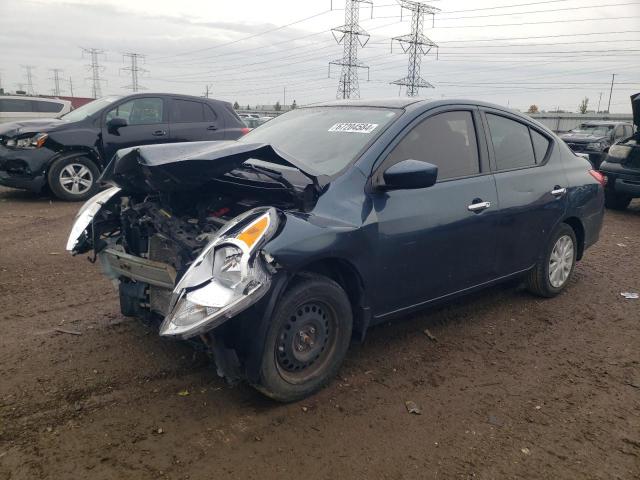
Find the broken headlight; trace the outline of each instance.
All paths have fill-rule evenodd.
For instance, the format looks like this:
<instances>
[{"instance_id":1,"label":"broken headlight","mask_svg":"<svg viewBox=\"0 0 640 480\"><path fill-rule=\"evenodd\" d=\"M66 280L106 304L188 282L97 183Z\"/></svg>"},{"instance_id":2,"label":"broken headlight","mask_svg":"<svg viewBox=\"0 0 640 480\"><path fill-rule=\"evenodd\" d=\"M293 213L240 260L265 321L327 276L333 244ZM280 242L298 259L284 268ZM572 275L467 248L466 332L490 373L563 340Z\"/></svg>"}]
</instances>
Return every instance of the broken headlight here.
<instances>
[{"instance_id":1,"label":"broken headlight","mask_svg":"<svg viewBox=\"0 0 640 480\"><path fill-rule=\"evenodd\" d=\"M66 246L66 250L73 253L81 237L86 231L95 216L100 210L104 204L120 191L121 189L117 187L111 187L97 194L85 202L78 212L71 230Z\"/></svg>"},{"instance_id":2,"label":"broken headlight","mask_svg":"<svg viewBox=\"0 0 640 480\"><path fill-rule=\"evenodd\" d=\"M268 273L264 259L257 248L271 238L277 229L278 219L275 209L254 209L229 223L204 250L176 286L173 292L172 308L160 327L160 335L189 338L215 328L259 300L269 289L272 276Z\"/></svg>"}]
</instances>

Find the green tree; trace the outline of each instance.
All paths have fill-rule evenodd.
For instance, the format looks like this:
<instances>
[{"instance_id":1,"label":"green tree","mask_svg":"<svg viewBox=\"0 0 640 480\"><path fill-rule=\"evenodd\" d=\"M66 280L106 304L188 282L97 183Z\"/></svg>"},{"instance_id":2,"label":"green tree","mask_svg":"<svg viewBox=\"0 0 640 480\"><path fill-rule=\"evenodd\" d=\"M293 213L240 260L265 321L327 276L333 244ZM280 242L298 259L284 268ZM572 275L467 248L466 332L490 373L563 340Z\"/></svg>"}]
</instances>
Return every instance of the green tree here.
<instances>
[{"instance_id":1,"label":"green tree","mask_svg":"<svg viewBox=\"0 0 640 480\"><path fill-rule=\"evenodd\" d=\"M527 111L527 113L538 113L539 111L538 105L532 104Z\"/></svg>"},{"instance_id":2,"label":"green tree","mask_svg":"<svg viewBox=\"0 0 640 480\"><path fill-rule=\"evenodd\" d=\"M236 100L233 105L233 108L236 110L240 109L240 106L238 102Z\"/></svg>"},{"instance_id":3,"label":"green tree","mask_svg":"<svg viewBox=\"0 0 640 480\"><path fill-rule=\"evenodd\" d=\"M280 111L282 107L281 106L281 105L278 100L274 106L274 110L276 111Z\"/></svg>"},{"instance_id":4,"label":"green tree","mask_svg":"<svg viewBox=\"0 0 640 480\"><path fill-rule=\"evenodd\" d=\"M297 108L297 104L295 99L294 99L292 104L291 105L291 109L293 109Z\"/></svg>"},{"instance_id":5,"label":"green tree","mask_svg":"<svg viewBox=\"0 0 640 480\"><path fill-rule=\"evenodd\" d=\"M586 114L586 113L588 109L589 98L588 97L584 97L580 103L579 106L579 112L582 114Z\"/></svg>"}]
</instances>

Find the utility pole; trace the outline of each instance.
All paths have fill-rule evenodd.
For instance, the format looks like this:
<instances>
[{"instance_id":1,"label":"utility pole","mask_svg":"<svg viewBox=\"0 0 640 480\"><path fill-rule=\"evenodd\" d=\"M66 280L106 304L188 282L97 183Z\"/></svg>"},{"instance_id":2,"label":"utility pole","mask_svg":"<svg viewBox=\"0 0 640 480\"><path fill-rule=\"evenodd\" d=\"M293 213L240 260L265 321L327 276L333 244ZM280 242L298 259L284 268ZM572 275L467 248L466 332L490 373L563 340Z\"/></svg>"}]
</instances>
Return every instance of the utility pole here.
<instances>
[{"instance_id":1,"label":"utility pole","mask_svg":"<svg viewBox=\"0 0 640 480\"><path fill-rule=\"evenodd\" d=\"M397 85L406 86L406 95L410 97L419 95L419 88L434 88L432 84L423 79L420 75L421 61L422 56L428 54L433 47L439 46L422 33L424 25L424 14L435 16L439 9L415 0L398 0L401 6L401 18L402 16L402 10L406 8L412 12L411 25L411 33L407 35L392 38L391 43L391 49L394 41L399 43L404 53L409 53L408 71L407 76L390 83Z\"/></svg>"},{"instance_id":2,"label":"utility pole","mask_svg":"<svg viewBox=\"0 0 640 480\"><path fill-rule=\"evenodd\" d=\"M331 72L331 65L337 65L341 66L341 72L338 86L337 95L337 99L359 98L358 68L365 68L369 73L369 67L357 59L358 47L364 47L368 41L370 36L359 24L359 18L360 4L365 3L370 4L373 9L372 0L345 0L345 24L331 30L335 40L339 44L343 44L343 58L329 62L329 77Z\"/></svg>"},{"instance_id":3,"label":"utility pole","mask_svg":"<svg viewBox=\"0 0 640 480\"><path fill-rule=\"evenodd\" d=\"M54 87L52 90L52 94L55 96L60 96L62 90L60 86L60 73L63 71L60 69L51 69L49 70L53 73L53 77L51 77L54 83Z\"/></svg>"},{"instance_id":4,"label":"utility pole","mask_svg":"<svg viewBox=\"0 0 640 480\"><path fill-rule=\"evenodd\" d=\"M124 87L125 88L131 89L134 93L146 88L139 84L138 77L140 73L144 73L148 70L139 67L139 62L140 60L144 61L145 56L141 54L137 53L130 52L123 54L123 60L128 57L130 61L130 66L122 68L121 70L129 71L131 74L131 84Z\"/></svg>"},{"instance_id":5,"label":"utility pole","mask_svg":"<svg viewBox=\"0 0 640 480\"><path fill-rule=\"evenodd\" d=\"M92 96L94 99L102 96L101 89L101 84L103 81L100 77L100 73L105 69L99 66L99 55L104 54L104 50L93 48L88 49L83 47L83 53L90 55L91 60L91 64L86 66L91 70L91 77L87 77L92 81Z\"/></svg>"},{"instance_id":6,"label":"utility pole","mask_svg":"<svg viewBox=\"0 0 640 480\"><path fill-rule=\"evenodd\" d=\"M286 105L286 86L284 86L283 89L283 109Z\"/></svg>"},{"instance_id":7,"label":"utility pole","mask_svg":"<svg viewBox=\"0 0 640 480\"><path fill-rule=\"evenodd\" d=\"M607 113L610 113L610 109L612 94L614 83L615 78L616 74L614 74L616 73L612 74L612 78L610 91L609 100L608 104Z\"/></svg>"},{"instance_id":8,"label":"utility pole","mask_svg":"<svg viewBox=\"0 0 640 480\"><path fill-rule=\"evenodd\" d=\"M596 113L600 113L600 108L602 96L602 92L600 92L599 95L598 107L597 108Z\"/></svg>"},{"instance_id":9,"label":"utility pole","mask_svg":"<svg viewBox=\"0 0 640 480\"><path fill-rule=\"evenodd\" d=\"M69 81L70 95L72 97L74 97L73 86L72 78L70 76L68 80Z\"/></svg>"},{"instance_id":10,"label":"utility pole","mask_svg":"<svg viewBox=\"0 0 640 480\"><path fill-rule=\"evenodd\" d=\"M35 67L32 65L21 65L23 66L21 67L25 69L25 73L26 83L27 93L30 95L34 95L33 78L33 71Z\"/></svg>"},{"instance_id":11,"label":"utility pole","mask_svg":"<svg viewBox=\"0 0 640 480\"><path fill-rule=\"evenodd\" d=\"M211 89L212 85L206 85L205 88L205 90L203 94L204 97L209 98L211 91Z\"/></svg>"}]
</instances>

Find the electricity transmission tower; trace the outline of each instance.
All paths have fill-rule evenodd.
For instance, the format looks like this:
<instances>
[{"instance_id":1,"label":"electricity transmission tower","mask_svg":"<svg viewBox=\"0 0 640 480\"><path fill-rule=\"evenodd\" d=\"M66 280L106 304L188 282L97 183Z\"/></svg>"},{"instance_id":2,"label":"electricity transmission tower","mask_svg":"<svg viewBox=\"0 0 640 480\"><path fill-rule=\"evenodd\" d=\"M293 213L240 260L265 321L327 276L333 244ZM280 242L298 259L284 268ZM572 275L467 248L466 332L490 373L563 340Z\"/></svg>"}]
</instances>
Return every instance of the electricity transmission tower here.
<instances>
[{"instance_id":1,"label":"electricity transmission tower","mask_svg":"<svg viewBox=\"0 0 640 480\"><path fill-rule=\"evenodd\" d=\"M343 44L343 58L329 62L329 77L330 73L331 65L336 65L341 66L341 72L338 86L337 95L337 99L359 98L358 69L363 68L369 72L369 67L357 59L358 47L364 47L369 39L369 34L359 26L359 18L360 4L365 3L370 4L373 9L372 0L345 0L345 21L344 25L332 29L332 33L338 44Z\"/></svg>"},{"instance_id":2,"label":"electricity transmission tower","mask_svg":"<svg viewBox=\"0 0 640 480\"><path fill-rule=\"evenodd\" d=\"M51 69L49 70L53 73L53 77L49 78L54 81L53 82L54 86L52 90L52 94L55 96L60 96L62 91L60 84L60 73L63 71L60 69Z\"/></svg>"},{"instance_id":3,"label":"electricity transmission tower","mask_svg":"<svg viewBox=\"0 0 640 480\"><path fill-rule=\"evenodd\" d=\"M23 66L21 67L25 69L25 74L27 93L30 95L34 95L33 78L33 71L35 67L31 65L21 65Z\"/></svg>"},{"instance_id":4,"label":"electricity transmission tower","mask_svg":"<svg viewBox=\"0 0 640 480\"><path fill-rule=\"evenodd\" d=\"M424 24L424 15L427 14L434 16L439 9L415 0L399 0L401 7L401 11L406 8L412 12L411 25L411 34L395 37L391 41L392 48L394 41L398 42L404 53L409 53L408 72L407 76L390 83L402 86L406 86L406 95L410 97L417 96L420 88L435 88L420 76L421 57L429 52L434 47L439 47L435 43L422 33Z\"/></svg>"},{"instance_id":5,"label":"electricity transmission tower","mask_svg":"<svg viewBox=\"0 0 640 480\"><path fill-rule=\"evenodd\" d=\"M82 48L83 52L90 55L91 60L91 64L86 66L91 70L91 77L87 77L92 81L92 97L97 98L102 96L101 89L101 84L103 81L100 77L100 73L105 69L99 66L99 56L105 52L103 50L94 48L86 49L88 48Z\"/></svg>"},{"instance_id":6,"label":"electricity transmission tower","mask_svg":"<svg viewBox=\"0 0 640 480\"><path fill-rule=\"evenodd\" d=\"M129 71L131 74L131 84L124 87L125 88L131 89L134 93L146 88L139 84L138 76L148 71L138 66L140 60L144 61L145 56L141 54L131 52L123 54L123 60L127 57L130 61L130 66L122 68L121 70Z\"/></svg>"}]
</instances>

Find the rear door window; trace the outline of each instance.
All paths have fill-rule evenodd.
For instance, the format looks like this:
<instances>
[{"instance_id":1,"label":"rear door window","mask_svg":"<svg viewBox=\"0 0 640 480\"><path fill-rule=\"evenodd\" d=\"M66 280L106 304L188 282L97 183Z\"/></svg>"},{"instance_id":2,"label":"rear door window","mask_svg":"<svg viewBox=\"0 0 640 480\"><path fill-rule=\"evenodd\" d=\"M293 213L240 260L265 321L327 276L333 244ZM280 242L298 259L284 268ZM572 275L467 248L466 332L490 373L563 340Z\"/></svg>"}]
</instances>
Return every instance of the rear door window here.
<instances>
[{"instance_id":1,"label":"rear door window","mask_svg":"<svg viewBox=\"0 0 640 480\"><path fill-rule=\"evenodd\" d=\"M487 113L486 116L489 127L491 140L493 144L495 158L497 170L505 170L521 168L532 166L536 164L536 158L528 126L521 123L502 116Z\"/></svg>"},{"instance_id":2,"label":"rear door window","mask_svg":"<svg viewBox=\"0 0 640 480\"><path fill-rule=\"evenodd\" d=\"M542 163L545 157L550 144L550 142L546 137L534 130L530 128L531 137L533 144L535 155L536 163Z\"/></svg>"},{"instance_id":3,"label":"rear door window","mask_svg":"<svg viewBox=\"0 0 640 480\"><path fill-rule=\"evenodd\" d=\"M173 99L173 103L171 119L172 123L199 123L205 121L205 113L204 106L201 102Z\"/></svg>"},{"instance_id":4,"label":"rear door window","mask_svg":"<svg viewBox=\"0 0 640 480\"><path fill-rule=\"evenodd\" d=\"M477 142L472 114L468 111L452 111L437 114L424 120L410 131L393 150L387 159L387 164L391 165L407 159L423 161L438 166L438 181L443 180L474 175L480 172Z\"/></svg>"},{"instance_id":5,"label":"rear door window","mask_svg":"<svg viewBox=\"0 0 640 480\"><path fill-rule=\"evenodd\" d=\"M34 101L35 111L45 113L58 113L64 108L64 104L56 102Z\"/></svg>"},{"instance_id":6,"label":"rear door window","mask_svg":"<svg viewBox=\"0 0 640 480\"><path fill-rule=\"evenodd\" d=\"M0 112L30 112L34 111L32 101L24 99L0 99Z\"/></svg>"}]
</instances>

